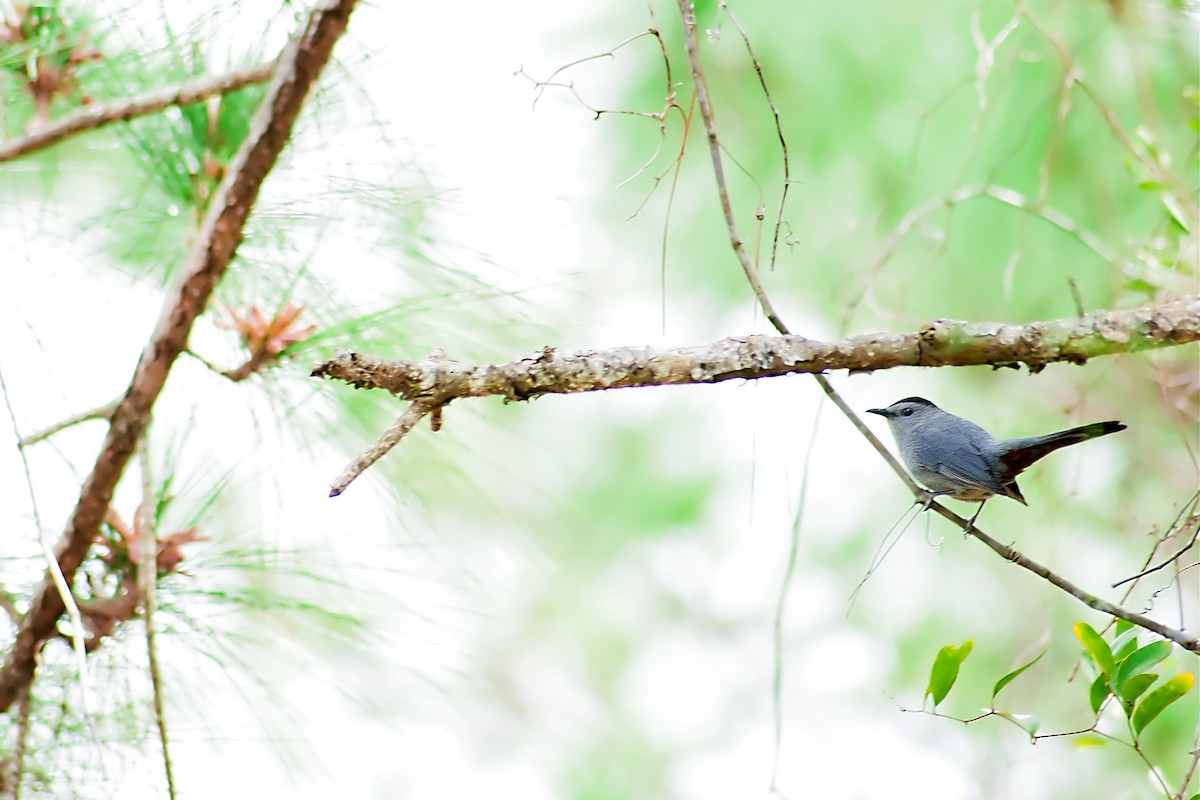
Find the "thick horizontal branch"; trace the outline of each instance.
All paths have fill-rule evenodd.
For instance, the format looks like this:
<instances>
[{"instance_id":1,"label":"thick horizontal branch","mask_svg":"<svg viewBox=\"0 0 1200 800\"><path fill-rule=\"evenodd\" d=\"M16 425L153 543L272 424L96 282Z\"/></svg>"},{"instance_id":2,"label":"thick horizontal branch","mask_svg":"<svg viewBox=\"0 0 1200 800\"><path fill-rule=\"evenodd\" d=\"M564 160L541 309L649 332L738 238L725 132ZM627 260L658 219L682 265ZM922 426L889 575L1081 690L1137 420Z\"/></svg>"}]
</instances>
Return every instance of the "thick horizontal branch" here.
<instances>
[{"instance_id":1,"label":"thick horizontal branch","mask_svg":"<svg viewBox=\"0 0 1200 800\"><path fill-rule=\"evenodd\" d=\"M251 84L261 83L270 79L277 63L272 61L220 75L199 77L175 85L153 89L132 97L100 104L95 104L75 110L36 132L0 143L0 163L12 160L29 153L49 146L72 135L156 112L170 106L192 104L212 96L231 92Z\"/></svg>"},{"instance_id":2,"label":"thick horizontal branch","mask_svg":"<svg viewBox=\"0 0 1200 800\"><path fill-rule=\"evenodd\" d=\"M550 347L500 365L467 365L438 356L420 360L396 360L344 351L314 368L312 375L342 380L360 388L380 388L410 400L427 399L439 405L464 397L499 396L518 401L546 394L565 394L627 387L706 383L835 370L870 371L905 366L1025 365L1034 373L1053 362L1083 363L1093 357L1189 343L1200 339L1200 296L1191 296L1129 311L1101 311L1075 318L1015 325L935 320L914 333L858 335L830 343L794 336L752 336L726 339L709 344L662 350L645 347L627 347L563 354Z\"/></svg>"}]
</instances>

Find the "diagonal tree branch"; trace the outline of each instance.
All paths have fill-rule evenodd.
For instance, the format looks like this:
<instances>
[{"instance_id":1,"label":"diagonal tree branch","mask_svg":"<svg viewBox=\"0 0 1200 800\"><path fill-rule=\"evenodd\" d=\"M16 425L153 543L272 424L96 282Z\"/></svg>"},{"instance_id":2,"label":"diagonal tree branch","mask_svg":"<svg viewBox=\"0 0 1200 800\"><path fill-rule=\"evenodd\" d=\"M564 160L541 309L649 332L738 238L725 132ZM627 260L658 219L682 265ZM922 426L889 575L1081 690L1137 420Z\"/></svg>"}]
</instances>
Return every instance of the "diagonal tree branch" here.
<instances>
[{"instance_id":1,"label":"diagonal tree branch","mask_svg":"<svg viewBox=\"0 0 1200 800\"><path fill-rule=\"evenodd\" d=\"M737 227L731 199L727 190L721 153L721 145L716 126L714 112L699 54L699 45L695 34L696 22L694 8L690 0L679 0L679 5L685 45L692 76L695 94L701 111L723 213L733 249L756 298L766 317L780 333L787 334L788 330L773 306L758 276L758 270L751 261Z\"/></svg>"},{"instance_id":2,"label":"diagonal tree branch","mask_svg":"<svg viewBox=\"0 0 1200 800\"><path fill-rule=\"evenodd\" d=\"M695 8L691 0L678 0L683 36L695 92L708 139L713 170L731 244L745 275L765 314L780 334L786 335L790 333L770 302L758 277L757 268L751 261L738 231L721 158L722 147L717 133L714 109L709 94L696 35ZM788 189L790 166L788 148L779 115L760 64L741 25L723 2L719 5L726 11L741 34L755 68L767 104L773 114L783 161L784 181L772 243L771 264L773 268ZM824 393L876 451L907 484L912 481L893 456L823 374L816 372L811 375ZM799 515L791 533L791 540L777 607L781 615L789 592L799 546L800 528ZM775 702L776 733L771 782L771 789L775 792L782 733L781 703ZM775 686L781 687L782 671L781 640L776 639ZM802 495L807 486L807 473L802 485ZM781 617L777 617L776 626L781 625Z\"/></svg>"},{"instance_id":3,"label":"diagonal tree branch","mask_svg":"<svg viewBox=\"0 0 1200 800\"><path fill-rule=\"evenodd\" d=\"M1200 639L1185 632L1165 625L1143 615L1132 612L1103 599L1081 588L1009 546L1003 544L982 531L939 503L932 503L929 508L949 520L980 541L1003 558L1029 571L1074 597L1092 609L1126 621L1162 636L1195 653L1200 653ZM918 492L918 502L923 502L929 495L923 492Z\"/></svg>"},{"instance_id":4,"label":"diagonal tree branch","mask_svg":"<svg viewBox=\"0 0 1200 800\"><path fill-rule=\"evenodd\" d=\"M228 93L252 84L263 82L270 79L278 62L272 61L217 76L202 76L171 86L156 88L136 96L78 109L56 120L45 128L0 144L0 163L13 160L34 151L45 148L75 134L156 112L170 106L191 104L215 95Z\"/></svg>"},{"instance_id":5,"label":"diagonal tree branch","mask_svg":"<svg viewBox=\"0 0 1200 800\"><path fill-rule=\"evenodd\" d=\"M468 365L439 357L413 361L344 352L314 368L312 375L342 380L359 388L380 388L409 400L428 399L439 405L464 397L501 396L509 400L524 400L547 394L564 394L632 387L712 383L737 379L755 379L797 373L820 373L830 370L870 371L905 366L1026 366L1035 373L1054 361L1081 364L1093 357L1182 344L1200 340L1200 295L1127 311L1099 311L1081 317L1014 325L936 320L911 333L872 333L826 343L797 336L755 335L666 350L643 347L624 347L562 355L551 347L498 365Z\"/></svg>"},{"instance_id":6,"label":"diagonal tree branch","mask_svg":"<svg viewBox=\"0 0 1200 800\"><path fill-rule=\"evenodd\" d=\"M272 83L250 127L250 131L216 193L190 251L176 289L165 300L163 313L137 365L129 388L112 414L109 431L56 551L59 566L69 585L95 536L116 487L148 423L151 411L173 364L186 345L191 328L229 264L243 236L244 226L263 182L287 142L305 98L330 57L334 45L344 31L355 0L324 0L313 8L303 29L292 39L282 55ZM0 670L0 711L7 710L33 679L40 647L53 633L64 604L48 575L39 585Z\"/></svg>"}]
</instances>

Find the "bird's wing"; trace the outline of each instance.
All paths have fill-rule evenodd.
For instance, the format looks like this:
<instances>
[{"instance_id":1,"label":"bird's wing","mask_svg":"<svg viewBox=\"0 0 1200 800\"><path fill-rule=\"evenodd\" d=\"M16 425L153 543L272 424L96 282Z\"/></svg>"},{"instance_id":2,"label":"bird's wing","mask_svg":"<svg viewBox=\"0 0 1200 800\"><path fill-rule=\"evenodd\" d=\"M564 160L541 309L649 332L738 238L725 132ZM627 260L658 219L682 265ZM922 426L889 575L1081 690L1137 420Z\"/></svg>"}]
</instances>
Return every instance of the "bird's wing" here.
<instances>
[{"instance_id":1,"label":"bird's wing","mask_svg":"<svg viewBox=\"0 0 1200 800\"><path fill-rule=\"evenodd\" d=\"M982 476L973 470L961 470L946 464L938 464L935 469L938 474L956 483L962 484L967 487L965 492L953 494L959 499L975 501L987 498L975 496L970 490L974 489L990 495L1003 495L1027 505L1026 501L1023 497L1015 480L1010 480L1002 484L994 478L989 476ZM973 472L977 477L968 476L967 471ZM958 497L960 493L968 496Z\"/></svg>"},{"instance_id":2,"label":"bird's wing","mask_svg":"<svg viewBox=\"0 0 1200 800\"><path fill-rule=\"evenodd\" d=\"M982 452L979 447L966 445L956 449L952 458L942 457L934 466L935 472L949 480L961 484L965 487L977 488L993 494L1004 495L1016 498L998 478L998 465L989 460Z\"/></svg>"},{"instance_id":3,"label":"bird's wing","mask_svg":"<svg viewBox=\"0 0 1200 800\"><path fill-rule=\"evenodd\" d=\"M934 470L937 474L966 489L979 489L992 494L1007 494L1004 488L983 469L975 468L981 465L970 465L960 462L954 464L940 463L934 466Z\"/></svg>"}]
</instances>

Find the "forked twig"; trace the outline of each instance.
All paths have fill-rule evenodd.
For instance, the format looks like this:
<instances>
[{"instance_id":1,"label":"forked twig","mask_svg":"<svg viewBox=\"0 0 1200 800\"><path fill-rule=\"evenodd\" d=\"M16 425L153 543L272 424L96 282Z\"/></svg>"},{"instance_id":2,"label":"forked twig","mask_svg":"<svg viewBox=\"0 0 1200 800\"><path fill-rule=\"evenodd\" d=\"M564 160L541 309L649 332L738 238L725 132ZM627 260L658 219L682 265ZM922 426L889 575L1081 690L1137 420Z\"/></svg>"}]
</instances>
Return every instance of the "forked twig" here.
<instances>
[{"instance_id":1,"label":"forked twig","mask_svg":"<svg viewBox=\"0 0 1200 800\"><path fill-rule=\"evenodd\" d=\"M1182 555L1195 546L1200 535L1200 524L1196 529L1186 544L1180 548L1176 552L1153 567L1148 566L1149 560L1146 568L1136 574L1114 583L1111 588L1117 588L1127 583L1133 582L1160 570L1176 562ZM1188 506L1195 504L1200 497L1200 493L1196 493L1181 511L1174 522L1160 541L1164 541L1171 536L1176 529L1188 525L1196 524L1200 519L1200 515L1194 510L1187 520L1181 520Z\"/></svg>"}]
</instances>

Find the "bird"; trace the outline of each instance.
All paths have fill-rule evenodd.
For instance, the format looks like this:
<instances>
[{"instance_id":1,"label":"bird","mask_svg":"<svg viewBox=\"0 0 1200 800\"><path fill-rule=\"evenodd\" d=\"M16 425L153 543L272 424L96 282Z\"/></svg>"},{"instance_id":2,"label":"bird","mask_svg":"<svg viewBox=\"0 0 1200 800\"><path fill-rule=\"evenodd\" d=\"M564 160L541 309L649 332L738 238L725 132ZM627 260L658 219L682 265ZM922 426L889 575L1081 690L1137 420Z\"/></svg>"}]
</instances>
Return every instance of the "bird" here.
<instances>
[{"instance_id":1,"label":"bird","mask_svg":"<svg viewBox=\"0 0 1200 800\"><path fill-rule=\"evenodd\" d=\"M925 398L913 396L901 399L885 408L868 409L868 413L879 415L887 419L903 460L913 478L932 494L925 502L926 510L938 495L981 504L969 521L966 530L970 530L987 500L994 496L1005 496L1028 506L1015 479L1031 465L1055 450L1126 429L1126 425L1116 421L1099 422L1049 434L1011 439L997 439L975 423L945 411Z\"/></svg>"}]
</instances>

